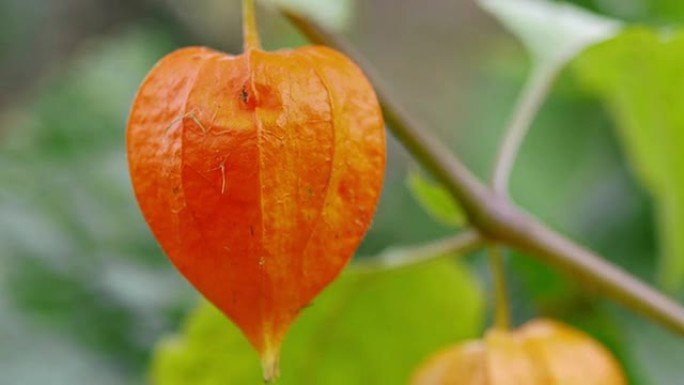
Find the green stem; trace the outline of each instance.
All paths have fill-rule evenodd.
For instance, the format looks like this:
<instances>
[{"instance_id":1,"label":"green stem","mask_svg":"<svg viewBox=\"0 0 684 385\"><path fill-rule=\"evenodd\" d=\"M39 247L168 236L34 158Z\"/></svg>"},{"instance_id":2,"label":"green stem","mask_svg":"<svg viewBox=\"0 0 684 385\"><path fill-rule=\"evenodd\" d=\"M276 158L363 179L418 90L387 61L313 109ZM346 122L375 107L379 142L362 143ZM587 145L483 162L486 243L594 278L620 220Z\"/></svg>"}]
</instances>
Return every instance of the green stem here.
<instances>
[{"instance_id":1,"label":"green stem","mask_svg":"<svg viewBox=\"0 0 684 385\"><path fill-rule=\"evenodd\" d=\"M601 257L569 240L528 215L499 194L495 193L476 178L442 142L432 136L428 128L421 125L405 112L392 93L384 86L375 72L339 37L329 33L310 21L282 8L282 13L313 42L327 45L347 54L361 67L374 85L383 108L388 125L396 137L424 168L433 174L462 206L473 226L477 228L482 236L522 251L570 275L587 286L594 288L606 296L684 336L684 308L680 305L619 268L604 261Z\"/></svg>"},{"instance_id":2,"label":"green stem","mask_svg":"<svg viewBox=\"0 0 684 385\"><path fill-rule=\"evenodd\" d=\"M490 268L494 285L495 307L495 318L494 316L495 327L501 330L509 330L511 326L511 317L505 273L505 268L504 259L501 246L497 245L491 245L488 247Z\"/></svg>"},{"instance_id":3,"label":"green stem","mask_svg":"<svg viewBox=\"0 0 684 385\"><path fill-rule=\"evenodd\" d=\"M345 271L352 273L371 273L380 271L395 270L409 267L433 261L439 258L450 258L456 255L466 255L476 250L484 245L484 240L479 233L473 230L466 230L456 235L421 245L401 248L390 248L373 257L364 257L358 262L353 262Z\"/></svg>"},{"instance_id":4,"label":"green stem","mask_svg":"<svg viewBox=\"0 0 684 385\"><path fill-rule=\"evenodd\" d=\"M527 81L519 98L510 122L505 131L505 137L501 144L491 179L493 190L502 195L507 195L509 179L518 153L525 137L534 118L545 100L559 69L559 65L553 64L551 65L535 65L530 76Z\"/></svg>"},{"instance_id":5,"label":"green stem","mask_svg":"<svg viewBox=\"0 0 684 385\"><path fill-rule=\"evenodd\" d=\"M261 45L259 36L258 27L256 21L255 0L242 0L243 22L243 31L244 47L245 51L253 49L261 49Z\"/></svg>"}]
</instances>

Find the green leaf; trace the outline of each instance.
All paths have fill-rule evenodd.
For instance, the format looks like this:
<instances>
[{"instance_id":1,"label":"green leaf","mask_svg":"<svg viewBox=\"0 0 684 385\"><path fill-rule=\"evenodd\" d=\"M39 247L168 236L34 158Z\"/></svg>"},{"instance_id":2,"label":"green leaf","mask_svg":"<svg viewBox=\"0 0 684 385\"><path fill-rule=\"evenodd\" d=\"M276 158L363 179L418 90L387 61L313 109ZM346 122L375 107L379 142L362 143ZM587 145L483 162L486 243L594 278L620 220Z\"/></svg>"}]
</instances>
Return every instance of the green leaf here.
<instances>
[{"instance_id":1,"label":"green leaf","mask_svg":"<svg viewBox=\"0 0 684 385\"><path fill-rule=\"evenodd\" d=\"M679 337L651 322L628 313L621 315L623 333L622 338L623 343L630 348L631 361L640 365L629 369L637 372L644 385L668 385L681 383L682 375L681 359L684 355L684 345Z\"/></svg>"},{"instance_id":2,"label":"green leaf","mask_svg":"<svg viewBox=\"0 0 684 385\"><path fill-rule=\"evenodd\" d=\"M19 99L11 114L2 114L0 149L0 369L0 384L139 384L149 356L149 347L171 325L177 322L178 312L194 298L189 287L178 284L177 275L155 243L133 199L125 152L125 118L139 83L157 60L177 44L172 27L165 29L154 23L143 23L91 41L87 48L71 53L39 83L26 98Z\"/></svg>"},{"instance_id":3,"label":"green leaf","mask_svg":"<svg viewBox=\"0 0 684 385\"><path fill-rule=\"evenodd\" d=\"M354 0L264 0L286 8L290 9L315 20L328 28L335 30L344 30L349 24L353 14Z\"/></svg>"},{"instance_id":4,"label":"green leaf","mask_svg":"<svg viewBox=\"0 0 684 385\"><path fill-rule=\"evenodd\" d=\"M462 209L446 190L442 187L425 179L418 171L413 171L408 174L406 182L407 186L415 199L427 212L433 218L444 224L454 227L463 227L466 223L467 219Z\"/></svg>"},{"instance_id":5,"label":"green leaf","mask_svg":"<svg viewBox=\"0 0 684 385\"><path fill-rule=\"evenodd\" d=\"M478 0L479 5L495 16L515 34L525 46L533 57L537 65L557 67L562 66L584 49L591 45L614 36L619 30L621 26L618 22L589 12L573 5L542 0Z\"/></svg>"},{"instance_id":6,"label":"green leaf","mask_svg":"<svg viewBox=\"0 0 684 385\"><path fill-rule=\"evenodd\" d=\"M444 346L478 334L483 323L483 300L481 292L473 277L461 266L450 262L440 261L412 269L369 274L345 274L318 298L312 306L304 311L285 340L281 358L282 376L278 384L375 385L393 385L406 383L412 370L428 355ZM258 357L236 328L211 305L204 303L189 318L182 335L162 341L157 350L152 366L152 383L156 385L192 384L197 385L260 384L261 370Z\"/></svg>"},{"instance_id":7,"label":"green leaf","mask_svg":"<svg viewBox=\"0 0 684 385\"><path fill-rule=\"evenodd\" d=\"M669 289L677 289L684 281L684 151L684 65L684 31L674 31L660 32L644 28L633 28L626 31L618 37L589 50L577 60L574 67L584 85L603 99L617 123L619 133L634 170L656 200L661 254L660 276L662 284Z\"/></svg>"}]
</instances>

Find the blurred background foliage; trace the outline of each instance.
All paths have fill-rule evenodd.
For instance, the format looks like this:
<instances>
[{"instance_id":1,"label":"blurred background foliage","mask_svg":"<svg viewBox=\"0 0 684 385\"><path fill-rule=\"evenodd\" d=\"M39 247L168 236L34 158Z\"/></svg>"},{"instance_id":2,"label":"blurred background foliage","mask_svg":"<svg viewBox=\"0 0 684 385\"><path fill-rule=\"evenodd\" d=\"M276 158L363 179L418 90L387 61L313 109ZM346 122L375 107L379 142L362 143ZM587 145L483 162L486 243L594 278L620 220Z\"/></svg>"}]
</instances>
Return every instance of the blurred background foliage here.
<instances>
[{"instance_id":1,"label":"blurred background foliage","mask_svg":"<svg viewBox=\"0 0 684 385\"><path fill-rule=\"evenodd\" d=\"M158 59L176 47L201 43L233 53L241 51L239 0L4 0L0 1L0 255L0 384L140 384L150 382L173 384L158 373L165 364L176 370L167 375L181 383L215 384L208 372L179 365L198 359L193 335L204 339L236 368L259 376L254 360L220 349L231 344L245 350L240 337L206 338L216 332L216 323L201 323L213 310L203 304L185 324L182 319L197 306L198 297L170 265L150 235L134 200L126 169L124 131L130 102L142 78ZM487 178L503 127L531 64L521 44L469 0L316 1L316 16L346 36L374 65L411 113L429 125L479 175ZM622 94L592 80L580 62L562 73L531 131L513 175L512 196L526 209L645 280L656 283L660 251L656 229L658 208L630 165L611 114L617 102L605 104L598 99ZM310 308L285 347L292 350L289 376L301 371L305 348L330 357L323 364L340 383L380 383L361 373L355 382L344 382L344 374L353 375L357 359L391 357L402 345L391 336L405 337L408 354L400 360L384 360L381 367L396 384L410 371L410 364L442 345L478 336L489 323L487 298L491 287L484 259L475 254L451 266L429 266L376 279L345 277ZM519 323L537 315L555 317L587 330L607 344L624 363L633 384L675 385L681 381L684 341L617 306L525 255L513 254L508 264L515 320ZM417 168L406 152L392 140L385 187L375 222L358 255L373 255L388 246L409 245L447 235L454 229L429 217L407 189L406 175ZM575 0L577 4L599 13L647 26L677 29L684 25L684 2L677 0ZM344 293L354 278L374 282L366 294L343 303L351 323L342 323L345 344L333 338L334 353L307 340L305 329ZM260 19L265 46L272 48L300 45L304 40L276 14L263 9ZM152 360L156 344L166 336L156 360ZM185 329L186 341L168 336ZM326 384L338 383L329 377L312 377ZM671 294L682 299L684 292L671 288ZM634 60L617 57L616 65Z\"/></svg>"}]
</instances>

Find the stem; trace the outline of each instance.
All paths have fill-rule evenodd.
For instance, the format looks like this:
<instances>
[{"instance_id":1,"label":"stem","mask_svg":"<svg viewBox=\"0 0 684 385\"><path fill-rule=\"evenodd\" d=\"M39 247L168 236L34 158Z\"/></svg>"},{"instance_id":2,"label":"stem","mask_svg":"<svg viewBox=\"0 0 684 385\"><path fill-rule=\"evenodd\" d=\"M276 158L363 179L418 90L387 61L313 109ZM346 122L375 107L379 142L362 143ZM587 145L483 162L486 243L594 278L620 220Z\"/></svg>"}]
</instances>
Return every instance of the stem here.
<instances>
[{"instance_id":1,"label":"stem","mask_svg":"<svg viewBox=\"0 0 684 385\"><path fill-rule=\"evenodd\" d=\"M484 240L476 230L466 230L456 235L421 245L404 248L390 248L373 257L365 257L361 261L350 264L346 271L353 273L369 273L400 269L422 264L442 258L450 258L456 255L464 255L476 250L484 244Z\"/></svg>"},{"instance_id":2,"label":"stem","mask_svg":"<svg viewBox=\"0 0 684 385\"><path fill-rule=\"evenodd\" d=\"M340 38L327 32L310 21L282 8L282 13L305 35L313 42L324 44L346 53L362 68L375 87L389 127L396 137L424 168L433 174L460 204L468 216L470 223L477 228L482 236L527 253L560 270L638 313L650 318L684 337L684 307L620 269L605 261L597 255L555 232L488 188L471 174L455 155L430 133L429 129L420 125L411 117L407 115L373 70Z\"/></svg>"},{"instance_id":3,"label":"stem","mask_svg":"<svg viewBox=\"0 0 684 385\"><path fill-rule=\"evenodd\" d=\"M511 317L507 286L505 275L505 266L501 246L497 245L492 245L488 248L489 254L489 260L494 284L495 306L495 327L501 330L509 330L511 325Z\"/></svg>"},{"instance_id":4,"label":"stem","mask_svg":"<svg viewBox=\"0 0 684 385\"><path fill-rule=\"evenodd\" d=\"M261 49L261 47L258 29L256 21L255 2L254 0L242 0L243 20L243 28L244 50L256 50Z\"/></svg>"},{"instance_id":5,"label":"stem","mask_svg":"<svg viewBox=\"0 0 684 385\"><path fill-rule=\"evenodd\" d=\"M501 144L492 176L492 185L495 191L502 195L506 195L510 176L518 153L531 124L538 111L543 104L560 67L556 64L548 64L546 65L535 65L520 95L510 122L505 131L505 137Z\"/></svg>"},{"instance_id":6,"label":"stem","mask_svg":"<svg viewBox=\"0 0 684 385\"><path fill-rule=\"evenodd\" d=\"M531 255L573 277L587 288L595 290L634 311L650 318L680 335L684 337L684 308L663 294L621 269L613 265L594 253L576 244L531 218L519 224L526 229L509 229L506 243L518 249Z\"/></svg>"}]
</instances>

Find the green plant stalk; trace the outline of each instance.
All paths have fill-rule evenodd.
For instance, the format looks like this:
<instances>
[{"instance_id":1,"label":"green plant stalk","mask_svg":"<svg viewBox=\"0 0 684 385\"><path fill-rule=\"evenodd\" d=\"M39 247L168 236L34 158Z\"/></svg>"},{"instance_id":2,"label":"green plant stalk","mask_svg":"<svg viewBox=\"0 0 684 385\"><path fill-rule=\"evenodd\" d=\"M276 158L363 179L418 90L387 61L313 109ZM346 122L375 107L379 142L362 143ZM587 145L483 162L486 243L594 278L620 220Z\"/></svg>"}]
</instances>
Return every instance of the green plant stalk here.
<instances>
[{"instance_id":1,"label":"green plant stalk","mask_svg":"<svg viewBox=\"0 0 684 385\"><path fill-rule=\"evenodd\" d=\"M396 270L431 262L441 257L450 258L456 255L466 255L484 246L485 240L476 230L465 230L455 235L434 241L421 245L399 248L389 248L377 255L373 256L360 258L360 261L351 263L344 272L352 273L372 273L380 271Z\"/></svg>"},{"instance_id":2,"label":"green plant stalk","mask_svg":"<svg viewBox=\"0 0 684 385\"><path fill-rule=\"evenodd\" d=\"M504 258L501 246L492 243L488 248L489 261L494 287L495 306L494 323L496 328L505 331L510 329L511 325L511 311L508 296L508 292L505 274L505 269Z\"/></svg>"},{"instance_id":3,"label":"green plant stalk","mask_svg":"<svg viewBox=\"0 0 684 385\"><path fill-rule=\"evenodd\" d=\"M557 233L512 204L478 180L451 151L432 135L429 130L407 114L388 87L384 86L373 69L340 38L328 32L306 19L285 9L281 9L284 16L314 43L324 44L343 52L354 59L361 67L374 85L382 106L386 121L395 136L426 170L433 174L462 206L472 224L484 237L527 253L560 270L626 307L651 319L684 337L684 307L617 267L605 261L599 256Z\"/></svg>"},{"instance_id":4,"label":"green plant stalk","mask_svg":"<svg viewBox=\"0 0 684 385\"><path fill-rule=\"evenodd\" d=\"M501 195L507 195L509 179L513 169L517 155L534 118L542 105L561 67L555 63L549 64L535 64L518 100L511 120L505 131L505 136L501 144L492 175L491 184L494 191Z\"/></svg>"},{"instance_id":5,"label":"green plant stalk","mask_svg":"<svg viewBox=\"0 0 684 385\"><path fill-rule=\"evenodd\" d=\"M260 49L261 47L260 39L256 19L256 13L254 0L242 0L242 12L243 28L244 50L255 49Z\"/></svg>"},{"instance_id":6,"label":"green plant stalk","mask_svg":"<svg viewBox=\"0 0 684 385\"><path fill-rule=\"evenodd\" d=\"M553 61L548 63L535 63L516 104L513 114L504 134L494 166L490 183L494 192L503 197L508 197L509 180L521 147L534 119L545 100L552 85L564 62L560 61ZM490 258L489 262L495 284L495 326L500 329L505 330L510 328L511 316L505 274L504 261L502 247L497 245L491 245L489 249Z\"/></svg>"}]
</instances>

